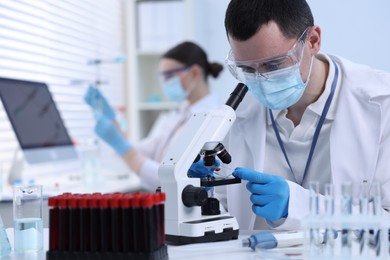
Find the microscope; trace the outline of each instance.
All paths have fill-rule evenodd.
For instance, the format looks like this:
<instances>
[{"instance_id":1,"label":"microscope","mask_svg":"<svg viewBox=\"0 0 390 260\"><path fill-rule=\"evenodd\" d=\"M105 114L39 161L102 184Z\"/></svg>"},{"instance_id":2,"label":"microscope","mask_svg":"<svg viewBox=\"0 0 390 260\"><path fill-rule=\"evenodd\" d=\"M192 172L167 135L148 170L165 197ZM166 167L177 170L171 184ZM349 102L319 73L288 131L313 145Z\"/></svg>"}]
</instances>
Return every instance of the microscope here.
<instances>
[{"instance_id":1,"label":"microscope","mask_svg":"<svg viewBox=\"0 0 390 260\"><path fill-rule=\"evenodd\" d=\"M212 176L204 178L189 177L187 173L193 163L202 159L206 167L214 164L217 156L222 163L227 164L231 161L230 155L223 145L222 142L236 119L235 111L249 89L244 84L239 83L231 94L226 103L218 108L206 113L199 113L193 114L169 148L159 168L159 175L162 192L166 193L165 214L165 226L166 242L177 245L238 239L239 229L236 218L228 213L220 213L218 200L208 196L207 190L215 186L235 184L240 183L240 179L232 177L219 179Z\"/></svg>"}]
</instances>

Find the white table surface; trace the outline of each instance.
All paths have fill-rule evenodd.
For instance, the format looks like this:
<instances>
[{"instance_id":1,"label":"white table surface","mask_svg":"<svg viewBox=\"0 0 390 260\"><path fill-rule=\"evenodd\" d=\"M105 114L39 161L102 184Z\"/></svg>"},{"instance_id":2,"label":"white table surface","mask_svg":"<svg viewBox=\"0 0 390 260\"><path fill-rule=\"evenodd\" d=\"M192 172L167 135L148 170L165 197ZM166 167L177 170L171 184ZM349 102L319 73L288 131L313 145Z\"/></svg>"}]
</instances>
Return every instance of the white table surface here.
<instances>
[{"instance_id":1,"label":"white table surface","mask_svg":"<svg viewBox=\"0 0 390 260\"><path fill-rule=\"evenodd\" d=\"M241 247L241 240L248 237L251 232L241 231L238 240L233 240L220 242L204 243L176 246L168 245L168 256L170 260L186 259L197 260L211 259L214 260L229 260L264 259L259 253L254 251L249 248L245 248ZM46 252L48 249L48 229L44 229L44 250L36 253L23 254L25 255L11 253L8 257L2 258L2 260L42 260L46 260ZM13 246L13 229L11 228L6 229L12 248ZM300 247L294 250L300 252ZM285 249L277 249L281 252ZM299 257L295 259L301 259Z\"/></svg>"}]
</instances>

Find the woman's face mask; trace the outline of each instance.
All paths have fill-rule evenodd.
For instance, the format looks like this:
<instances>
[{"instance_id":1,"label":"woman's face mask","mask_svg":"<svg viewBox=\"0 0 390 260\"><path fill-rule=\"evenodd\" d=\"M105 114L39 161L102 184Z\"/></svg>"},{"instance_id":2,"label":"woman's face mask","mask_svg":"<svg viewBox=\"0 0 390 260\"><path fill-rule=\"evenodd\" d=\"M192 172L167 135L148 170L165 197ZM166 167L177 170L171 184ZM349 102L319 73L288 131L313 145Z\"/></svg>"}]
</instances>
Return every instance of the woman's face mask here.
<instances>
[{"instance_id":1,"label":"woman's face mask","mask_svg":"<svg viewBox=\"0 0 390 260\"><path fill-rule=\"evenodd\" d=\"M170 101L177 102L181 102L185 100L188 97L189 93L184 89L178 76L174 76L168 80L163 83L162 84L162 88L164 93L168 98Z\"/></svg>"}]
</instances>

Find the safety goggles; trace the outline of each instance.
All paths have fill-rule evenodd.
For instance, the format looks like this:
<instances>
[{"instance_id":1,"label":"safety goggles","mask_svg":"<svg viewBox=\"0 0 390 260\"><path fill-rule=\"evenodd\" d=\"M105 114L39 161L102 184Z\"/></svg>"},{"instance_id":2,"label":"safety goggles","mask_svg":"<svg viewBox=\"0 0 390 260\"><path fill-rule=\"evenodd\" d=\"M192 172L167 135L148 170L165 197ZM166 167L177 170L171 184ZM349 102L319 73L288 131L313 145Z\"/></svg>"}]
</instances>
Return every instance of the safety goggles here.
<instances>
[{"instance_id":1,"label":"safety goggles","mask_svg":"<svg viewBox=\"0 0 390 260\"><path fill-rule=\"evenodd\" d=\"M169 70L164 71L160 72L160 78L161 82L164 82L168 80L174 76L179 72L184 71L189 69L192 65L187 65L183 66Z\"/></svg>"},{"instance_id":2,"label":"safety goggles","mask_svg":"<svg viewBox=\"0 0 390 260\"><path fill-rule=\"evenodd\" d=\"M225 61L232 75L237 79L242 82L253 81L259 79L268 79L272 78L273 72L284 70L285 72L292 71L288 69L300 64L303 55L303 51L305 44L305 39L306 33L309 28L307 28L301 35L290 50L286 53L282 55L276 56L269 58L252 60L242 61L236 60L231 49Z\"/></svg>"}]
</instances>

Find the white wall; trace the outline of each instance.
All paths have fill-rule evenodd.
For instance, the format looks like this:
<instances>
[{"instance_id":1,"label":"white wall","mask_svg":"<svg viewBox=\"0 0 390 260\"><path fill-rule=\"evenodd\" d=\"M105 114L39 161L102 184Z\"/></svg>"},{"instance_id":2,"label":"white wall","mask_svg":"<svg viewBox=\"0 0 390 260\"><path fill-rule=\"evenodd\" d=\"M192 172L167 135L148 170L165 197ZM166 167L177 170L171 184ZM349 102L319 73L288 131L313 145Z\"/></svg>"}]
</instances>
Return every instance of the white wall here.
<instances>
[{"instance_id":1,"label":"white wall","mask_svg":"<svg viewBox=\"0 0 390 260\"><path fill-rule=\"evenodd\" d=\"M390 71L390 17L389 13L390 9L390 0L376 0L372 1L362 0L329 0L325 1L315 0L308 0L313 12L315 23L322 28L322 52L340 55L353 61L366 64L379 69Z\"/></svg>"},{"instance_id":2,"label":"white wall","mask_svg":"<svg viewBox=\"0 0 390 260\"><path fill-rule=\"evenodd\" d=\"M218 93L220 100L223 104L237 83L234 77L233 78L225 65L224 60L227 55L230 48L226 35L224 24L225 12L229 2L229 0L194 0L194 16L195 20L194 29L194 40L202 46L207 53L210 62L218 62L225 66L219 78L210 80L210 83L212 91Z\"/></svg>"},{"instance_id":3,"label":"white wall","mask_svg":"<svg viewBox=\"0 0 390 260\"><path fill-rule=\"evenodd\" d=\"M312 9L316 25L319 25L322 29L322 52L327 53L340 55L353 61L366 64L379 69L390 71L390 17L389 13L390 7L390 0L375 0L371 1L363 0L307 0ZM223 63L226 56L230 48L226 37L224 25L224 19L225 13L229 0L196 0L194 3L194 15L195 19L194 30L195 35L194 40L200 44L208 53L210 61L217 61ZM223 74L216 80L210 81L213 91L219 94L223 103L236 84L235 80L225 67Z\"/></svg>"}]
</instances>

